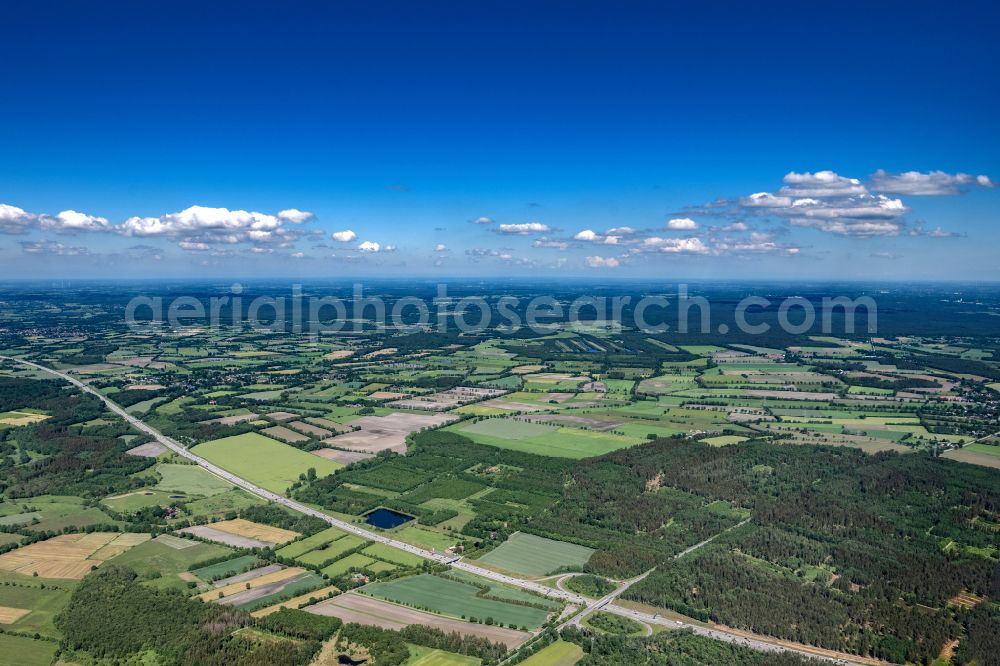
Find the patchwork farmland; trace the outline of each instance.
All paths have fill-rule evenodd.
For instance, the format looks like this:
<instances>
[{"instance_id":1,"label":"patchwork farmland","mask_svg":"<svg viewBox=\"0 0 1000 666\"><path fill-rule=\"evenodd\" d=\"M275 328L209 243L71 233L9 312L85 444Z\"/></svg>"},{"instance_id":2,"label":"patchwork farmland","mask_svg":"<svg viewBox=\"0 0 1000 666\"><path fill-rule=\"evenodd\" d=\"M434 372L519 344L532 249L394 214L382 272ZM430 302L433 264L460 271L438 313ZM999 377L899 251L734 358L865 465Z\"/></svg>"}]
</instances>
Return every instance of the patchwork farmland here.
<instances>
[{"instance_id":1,"label":"patchwork farmland","mask_svg":"<svg viewBox=\"0 0 1000 666\"><path fill-rule=\"evenodd\" d=\"M391 629L416 664L455 659L453 651L411 642L425 626L518 647L547 625L560 627L576 609L526 588L598 598L620 589L619 606L764 633L774 640L796 641L788 626L833 651L849 654L882 644L871 628L928 614L905 648L915 655L935 653L938 634L921 634L921 627L960 627L949 640L967 641L959 614L981 613L993 599L981 576L995 563L998 519L988 500L998 445L994 390L992 346L975 340L806 338L753 344L708 339L704 344L595 324L526 337L502 335L409 338L378 331L291 343L280 336L204 330L111 337L84 363L69 363L82 343L33 341L15 352L58 365L196 453L240 477L400 544L411 544L482 573L481 578L284 508L231 485L157 444L78 391L0 364L0 382L17 386L2 412L46 416L29 424L0 423L6 460L0 516L0 574L54 588L0 587L0 622L14 631L58 642L63 636L53 619L78 586L120 566L135 572L135 586L208 608L286 622L282 608ZM896 561L921 562L957 583L935 590L886 566L878 587L869 584L877 558L863 557L870 521L880 521L878 544ZM595 614L527 663L573 663L607 618ZM746 615L746 588L758 599L780 596L762 627ZM327 638L327 655L372 658L365 645ZM289 635L259 623L238 634L252 641L288 641ZM808 620L826 613L847 629L834 633ZM65 451L87 446L87 474ZM850 535L824 523L831 514L852 522ZM882 590L894 590L898 613L886 616ZM844 599L858 599L858 615L839 615ZM474 658L499 662L502 648ZM622 582L652 570L650 576L627 587ZM788 607L819 613L780 615ZM568 572L593 572L589 578L566 578ZM138 534L132 546L114 539ZM712 583L742 580L728 589ZM902 483L898 496L883 491Z\"/></svg>"}]
</instances>

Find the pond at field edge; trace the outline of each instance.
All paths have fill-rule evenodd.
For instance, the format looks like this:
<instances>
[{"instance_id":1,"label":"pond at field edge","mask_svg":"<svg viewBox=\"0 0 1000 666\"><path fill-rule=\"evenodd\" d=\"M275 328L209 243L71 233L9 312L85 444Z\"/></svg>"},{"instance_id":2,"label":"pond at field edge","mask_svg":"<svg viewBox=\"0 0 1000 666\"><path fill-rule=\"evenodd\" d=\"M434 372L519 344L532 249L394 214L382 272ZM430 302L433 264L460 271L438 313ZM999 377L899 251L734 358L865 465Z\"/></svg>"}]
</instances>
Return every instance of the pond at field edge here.
<instances>
[{"instance_id":1,"label":"pond at field edge","mask_svg":"<svg viewBox=\"0 0 1000 666\"><path fill-rule=\"evenodd\" d=\"M365 518L365 522L369 525L383 529L391 529L410 521L413 520L413 517L388 509L380 508L368 514Z\"/></svg>"}]
</instances>

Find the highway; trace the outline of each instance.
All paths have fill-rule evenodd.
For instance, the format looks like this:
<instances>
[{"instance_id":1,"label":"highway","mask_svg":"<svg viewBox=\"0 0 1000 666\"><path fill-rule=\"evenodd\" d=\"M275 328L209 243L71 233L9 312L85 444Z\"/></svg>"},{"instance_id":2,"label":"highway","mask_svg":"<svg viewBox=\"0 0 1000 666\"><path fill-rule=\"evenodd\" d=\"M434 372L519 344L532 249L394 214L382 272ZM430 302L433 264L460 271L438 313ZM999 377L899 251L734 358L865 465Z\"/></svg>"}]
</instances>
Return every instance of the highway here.
<instances>
[{"instance_id":1,"label":"highway","mask_svg":"<svg viewBox=\"0 0 1000 666\"><path fill-rule=\"evenodd\" d=\"M112 411L138 430L148 435L175 453L195 463L217 476L253 494L303 514L313 516L347 532L472 574L532 591L542 595L581 605L586 604L586 599L580 595L546 586L533 581L527 581L509 576L465 562L455 555L434 552L394 539L352 523L339 519L304 504L262 488L220 467L197 455L175 440L161 433L126 411L104 395L75 378L67 374L30 361L0 355L0 360L12 361L58 377L101 400Z\"/></svg>"},{"instance_id":2,"label":"highway","mask_svg":"<svg viewBox=\"0 0 1000 666\"><path fill-rule=\"evenodd\" d=\"M804 646L800 647L770 641L727 632L722 630L662 617L661 616L642 612L608 603L602 610L632 619L646 625L658 625L677 630L689 630L699 635L765 652L790 652L814 659L844 666L882 664L877 660L851 656L835 657L812 650Z\"/></svg>"},{"instance_id":3,"label":"highway","mask_svg":"<svg viewBox=\"0 0 1000 666\"><path fill-rule=\"evenodd\" d=\"M582 621L593 612L604 609L610 605L617 597L623 593L633 585L641 581L653 572L654 569L650 569L642 574L626 581L621 584L614 590L597 601L590 601L582 611L559 627L560 630L567 625L574 625L579 626Z\"/></svg>"},{"instance_id":4,"label":"highway","mask_svg":"<svg viewBox=\"0 0 1000 666\"><path fill-rule=\"evenodd\" d=\"M678 620L668 619L618 606L612 602L632 585L647 577L652 570L625 582L608 595L598 600L592 600L568 591L509 576L471 564L454 555L432 552L336 518L309 506L267 490L239 477L193 453L181 444L148 425L99 392L70 375L27 360L0 355L0 360L18 363L60 378L101 400L108 408L138 430L148 435L177 454L197 464L213 474L253 494L303 514L316 517L342 530L462 571L584 607L583 611L559 627L577 624L594 611L603 610L634 619L647 625L656 624L675 629L688 629L705 636L766 651L787 651L837 664L872 664L881 662L860 657L835 658L818 654L805 646L799 648L783 644L777 644ZM680 558L710 542L713 537L687 549L675 557ZM743 521L732 529L748 522Z\"/></svg>"}]
</instances>

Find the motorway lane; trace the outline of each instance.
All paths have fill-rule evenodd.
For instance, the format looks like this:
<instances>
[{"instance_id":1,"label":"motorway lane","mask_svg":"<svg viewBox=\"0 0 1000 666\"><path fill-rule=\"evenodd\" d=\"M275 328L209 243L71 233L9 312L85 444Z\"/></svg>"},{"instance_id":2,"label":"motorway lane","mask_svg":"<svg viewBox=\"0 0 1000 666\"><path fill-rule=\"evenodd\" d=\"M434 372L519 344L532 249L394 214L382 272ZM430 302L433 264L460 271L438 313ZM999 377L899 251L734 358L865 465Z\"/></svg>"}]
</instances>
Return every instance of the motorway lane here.
<instances>
[{"instance_id":1,"label":"motorway lane","mask_svg":"<svg viewBox=\"0 0 1000 666\"><path fill-rule=\"evenodd\" d=\"M597 610L601 610L610 605L617 597L623 593L633 585L643 580L652 573L654 569L651 569L642 574L626 581L619 586L614 590L600 599L589 602L583 610L577 615L559 627L560 630L564 627L571 624L577 626L589 615Z\"/></svg>"},{"instance_id":2,"label":"motorway lane","mask_svg":"<svg viewBox=\"0 0 1000 666\"><path fill-rule=\"evenodd\" d=\"M180 443L161 433L126 411L107 397L70 375L33 362L0 355L0 360L12 361L58 377L101 400L113 412L138 429L179 455L190 460L219 477L253 494L303 514L313 516L347 532L472 574L572 603L583 604L587 601L578 595L546 586L532 581L526 581L476 566L462 560L456 555L437 553L399 541L349 522L344 521L296 501L269 491L233 474L190 451Z\"/></svg>"},{"instance_id":3,"label":"motorway lane","mask_svg":"<svg viewBox=\"0 0 1000 666\"><path fill-rule=\"evenodd\" d=\"M880 662L862 658L852 659L847 656L840 658L815 653L806 648L801 649L751 638L676 620L638 611L613 604L608 604L602 610L629 618L647 625L658 625L677 630L689 630L700 635L766 652L792 652L803 656L844 666L866 665Z\"/></svg>"},{"instance_id":4,"label":"motorway lane","mask_svg":"<svg viewBox=\"0 0 1000 666\"><path fill-rule=\"evenodd\" d=\"M179 443L136 418L104 395L68 374L25 360L0 355L0 359L25 365L60 378L101 400L112 411L136 428L178 454L194 462L210 472L258 496L304 514L316 517L335 527L370 540L476 575L572 603L585 606L584 611L560 627L578 623L592 612L599 609L629 617L646 624L657 624L676 629L689 629L699 634L765 651L789 651L838 664L870 664L871 661L837 659L816 654L807 650L782 646L696 625L652 615L617 606L612 602L629 587L645 578L652 570L628 581L613 592L597 601L589 600L579 595L546 586L536 582L519 579L473 565L456 556L436 553L396 540L339 519L300 503L257 486L196 455ZM679 558L704 545L710 539L680 553Z\"/></svg>"}]
</instances>

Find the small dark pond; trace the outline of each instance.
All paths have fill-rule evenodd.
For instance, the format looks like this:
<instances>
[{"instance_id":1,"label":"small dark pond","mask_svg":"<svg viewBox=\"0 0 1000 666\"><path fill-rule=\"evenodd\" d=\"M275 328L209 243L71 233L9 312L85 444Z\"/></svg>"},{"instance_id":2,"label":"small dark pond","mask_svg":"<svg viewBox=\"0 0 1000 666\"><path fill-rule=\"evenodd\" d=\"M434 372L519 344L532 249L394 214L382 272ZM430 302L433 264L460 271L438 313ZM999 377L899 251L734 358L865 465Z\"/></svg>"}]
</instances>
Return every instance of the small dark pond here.
<instances>
[{"instance_id":1,"label":"small dark pond","mask_svg":"<svg viewBox=\"0 0 1000 666\"><path fill-rule=\"evenodd\" d=\"M383 529L391 529L403 524L413 519L412 517L389 509L379 508L367 515L365 521L368 524Z\"/></svg>"},{"instance_id":2,"label":"small dark pond","mask_svg":"<svg viewBox=\"0 0 1000 666\"><path fill-rule=\"evenodd\" d=\"M338 663L350 666L357 666L366 663L366 659L355 660L350 657L342 654L338 656Z\"/></svg>"}]
</instances>

